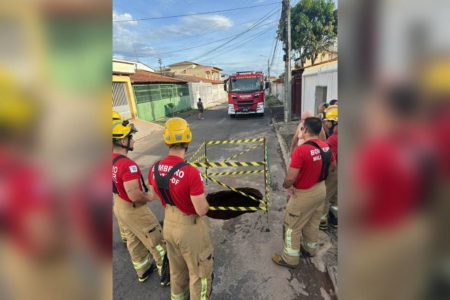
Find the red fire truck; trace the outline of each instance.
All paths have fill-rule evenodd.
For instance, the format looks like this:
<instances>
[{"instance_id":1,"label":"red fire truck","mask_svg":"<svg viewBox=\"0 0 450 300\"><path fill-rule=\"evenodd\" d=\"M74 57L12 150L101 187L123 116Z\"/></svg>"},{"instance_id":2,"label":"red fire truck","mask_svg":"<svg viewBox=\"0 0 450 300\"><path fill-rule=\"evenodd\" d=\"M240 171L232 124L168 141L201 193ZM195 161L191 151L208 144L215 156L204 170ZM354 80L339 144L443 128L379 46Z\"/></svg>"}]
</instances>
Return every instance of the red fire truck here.
<instances>
[{"instance_id":1,"label":"red fire truck","mask_svg":"<svg viewBox=\"0 0 450 300\"><path fill-rule=\"evenodd\" d=\"M264 74L261 72L245 71L230 75L228 79L224 83L224 88L228 93L228 113L230 117L234 117L239 114L257 114L263 117L264 113L264 94L268 83L264 84Z\"/></svg>"}]
</instances>

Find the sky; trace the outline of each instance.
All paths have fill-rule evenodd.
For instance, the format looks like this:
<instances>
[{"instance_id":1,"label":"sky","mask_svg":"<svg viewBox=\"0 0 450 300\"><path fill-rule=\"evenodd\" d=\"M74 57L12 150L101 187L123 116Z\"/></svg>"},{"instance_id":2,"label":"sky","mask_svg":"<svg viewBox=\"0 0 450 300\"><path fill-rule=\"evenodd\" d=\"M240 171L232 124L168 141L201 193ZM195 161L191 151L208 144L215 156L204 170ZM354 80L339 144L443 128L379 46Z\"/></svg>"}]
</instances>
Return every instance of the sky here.
<instances>
[{"instance_id":1,"label":"sky","mask_svg":"<svg viewBox=\"0 0 450 300\"><path fill-rule=\"evenodd\" d=\"M271 63L271 75L279 76L284 70L282 43L278 41L275 53L276 33L281 12L281 1L271 0L230 0L226 1L206 0L113 0L113 57L126 60L139 61L155 69L159 69L159 58L163 67L182 61L191 61L201 64L214 66L223 69L222 73L229 74L238 71L246 71L250 70L267 72L268 59ZM243 8L236 10L203 14L198 13L232 9ZM190 15L171 18L166 18L167 16ZM295 0L290 2L294 6L299 0ZM258 6L250 8L243 9L250 6Z\"/></svg>"}]
</instances>

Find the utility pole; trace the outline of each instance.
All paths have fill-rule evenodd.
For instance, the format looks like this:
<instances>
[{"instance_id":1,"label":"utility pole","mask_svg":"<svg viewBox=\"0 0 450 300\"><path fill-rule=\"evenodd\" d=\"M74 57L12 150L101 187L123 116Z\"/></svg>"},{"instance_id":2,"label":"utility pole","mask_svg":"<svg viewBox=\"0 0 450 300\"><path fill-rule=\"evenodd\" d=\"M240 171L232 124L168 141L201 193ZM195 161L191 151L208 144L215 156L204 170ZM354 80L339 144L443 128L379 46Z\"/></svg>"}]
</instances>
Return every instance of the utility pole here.
<instances>
[{"instance_id":1,"label":"utility pole","mask_svg":"<svg viewBox=\"0 0 450 300\"><path fill-rule=\"evenodd\" d=\"M291 59L290 55L291 49L291 20L290 13L291 15L290 4L290 0L283 0L285 15L286 22L285 26L286 32L284 40L285 44L285 74L284 78L285 84L285 96L284 117L284 121L287 122L291 121L291 63L290 65Z\"/></svg>"},{"instance_id":2,"label":"utility pole","mask_svg":"<svg viewBox=\"0 0 450 300\"><path fill-rule=\"evenodd\" d=\"M269 87L269 90L268 95L271 95L271 87L270 72L270 59L268 57L268 79L269 85L268 83Z\"/></svg>"},{"instance_id":3,"label":"utility pole","mask_svg":"<svg viewBox=\"0 0 450 300\"><path fill-rule=\"evenodd\" d=\"M158 60L160 71L160 75L163 76L162 71L162 62L161 58L158 58Z\"/></svg>"}]
</instances>

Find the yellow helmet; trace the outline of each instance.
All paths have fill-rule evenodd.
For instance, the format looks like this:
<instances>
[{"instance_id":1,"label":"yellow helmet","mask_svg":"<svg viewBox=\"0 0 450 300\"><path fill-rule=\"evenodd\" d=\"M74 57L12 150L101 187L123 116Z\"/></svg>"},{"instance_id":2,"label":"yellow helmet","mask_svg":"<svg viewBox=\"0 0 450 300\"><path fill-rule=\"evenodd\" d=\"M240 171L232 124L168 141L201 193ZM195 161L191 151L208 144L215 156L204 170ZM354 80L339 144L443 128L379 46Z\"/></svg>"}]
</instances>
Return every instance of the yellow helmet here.
<instances>
[{"instance_id":1,"label":"yellow helmet","mask_svg":"<svg viewBox=\"0 0 450 300\"><path fill-rule=\"evenodd\" d=\"M439 59L435 61L428 64L421 73L421 86L427 94L431 94L438 95L436 94L449 95L450 93L450 59L448 58L446 59Z\"/></svg>"},{"instance_id":2,"label":"yellow helmet","mask_svg":"<svg viewBox=\"0 0 450 300\"><path fill-rule=\"evenodd\" d=\"M327 121L333 121L338 122L338 106L336 105L330 105L325 111L325 115L324 120Z\"/></svg>"},{"instance_id":3,"label":"yellow helmet","mask_svg":"<svg viewBox=\"0 0 450 300\"><path fill-rule=\"evenodd\" d=\"M2 71L0 73L0 126L9 130L20 131L28 130L37 116L37 104L31 96L19 83L12 75Z\"/></svg>"},{"instance_id":4,"label":"yellow helmet","mask_svg":"<svg viewBox=\"0 0 450 300\"><path fill-rule=\"evenodd\" d=\"M112 111L112 120L115 121L121 121L122 119L121 115L117 112L116 111Z\"/></svg>"},{"instance_id":5,"label":"yellow helmet","mask_svg":"<svg viewBox=\"0 0 450 300\"><path fill-rule=\"evenodd\" d=\"M112 133L113 139L118 140L122 139L126 137L132 133L137 131L132 124L127 121L116 121L118 122L113 122L112 127Z\"/></svg>"},{"instance_id":6,"label":"yellow helmet","mask_svg":"<svg viewBox=\"0 0 450 300\"><path fill-rule=\"evenodd\" d=\"M187 121L178 117L174 117L176 118L171 118L165 123L165 127L163 136L165 143L169 145L179 143L188 143L192 141L192 134Z\"/></svg>"}]
</instances>

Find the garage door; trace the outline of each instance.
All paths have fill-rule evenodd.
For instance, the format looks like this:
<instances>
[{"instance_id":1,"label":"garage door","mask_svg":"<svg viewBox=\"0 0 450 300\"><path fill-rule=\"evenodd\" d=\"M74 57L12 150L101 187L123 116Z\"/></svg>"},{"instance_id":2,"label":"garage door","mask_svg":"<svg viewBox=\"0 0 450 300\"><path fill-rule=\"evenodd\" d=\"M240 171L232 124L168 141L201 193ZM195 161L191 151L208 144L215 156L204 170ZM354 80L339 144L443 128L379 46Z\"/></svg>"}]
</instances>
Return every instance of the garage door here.
<instances>
[{"instance_id":1,"label":"garage door","mask_svg":"<svg viewBox=\"0 0 450 300\"><path fill-rule=\"evenodd\" d=\"M121 114L122 118L127 119L133 118L132 117L131 110L129 105L130 101L129 101L127 92L126 91L126 83L120 82L113 82L113 106L114 110Z\"/></svg>"}]
</instances>

